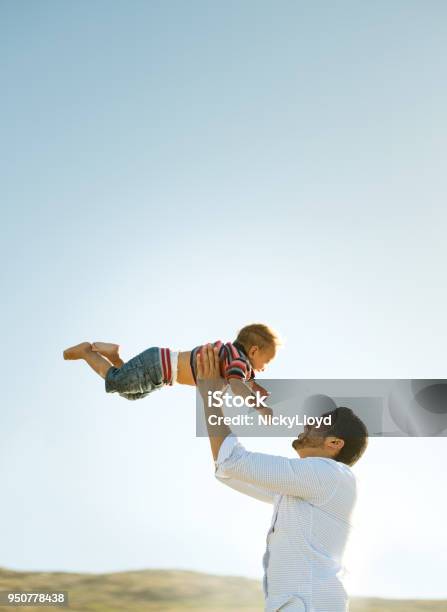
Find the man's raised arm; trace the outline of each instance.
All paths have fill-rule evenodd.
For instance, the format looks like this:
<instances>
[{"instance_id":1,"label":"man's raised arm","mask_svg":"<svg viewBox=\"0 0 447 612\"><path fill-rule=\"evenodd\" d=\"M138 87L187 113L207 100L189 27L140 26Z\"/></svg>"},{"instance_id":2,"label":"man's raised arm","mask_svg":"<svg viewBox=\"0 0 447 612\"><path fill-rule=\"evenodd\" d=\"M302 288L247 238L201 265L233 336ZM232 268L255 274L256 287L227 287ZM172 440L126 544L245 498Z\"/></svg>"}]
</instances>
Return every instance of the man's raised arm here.
<instances>
[{"instance_id":1,"label":"man's raised arm","mask_svg":"<svg viewBox=\"0 0 447 612\"><path fill-rule=\"evenodd\" d=\"M224 415L219 407L209 407L208 402L208 392L222 389L227 383L220 375L218 349L213 349L212 345L207 345L197 356L197 385L203 401L206 423L212 452L216 467L216 478L223 483L237 491L264 502L273 503L275 494L271 491L230 477L218 468L218 459L223 460L229 456L237 439L232 433L229 427L223 424L211 425L209 417L214 417L213 422Z\"/></svg>"},{"instance_id":2,"label":"man's raised arm","mask_svg":"<svg viewBox=\"0 0 447 612\"><path fill-rule=\"evenodd\" d=\"M210 424L209 416L219 417L223 416L220 408L208 406L208 391L214 391L222 388L226 382L220 377L218 353L210 344L203 348L202 354L197 356L198 386L203 399L208 432L213 455L219 475L237 480L268 491L272 494L286 494L321 503L333 494L338 485L339 477L337 470L324 459L316 457L305 459L290 459L283 457L249 452L239 442L236 436L232 435L229 427L221 423L215 426Z\"/></svg>"},{"instance_id":3,"label":"man's raised arm","mask_svg":"<svg viewBox=\"0 0 447 612\"><path fill-rule=\"evenodd\" d=\"M214 460L216 461L218 457L220 449L226 437L231 434L230 428L223 424L223 414L220 408L208 405L208 391L213 391L220 390L226 385L226 381L220 376L220 370L218 352L219 348L213 348L211 344L207 344L197 355L197 386L203 401L205 417L211 448ZM212 426L211 421L218 423ZM210 417L216 417L211 420ZM220 421L218 417L222 417Z\"/></svg>"}]
</instances>

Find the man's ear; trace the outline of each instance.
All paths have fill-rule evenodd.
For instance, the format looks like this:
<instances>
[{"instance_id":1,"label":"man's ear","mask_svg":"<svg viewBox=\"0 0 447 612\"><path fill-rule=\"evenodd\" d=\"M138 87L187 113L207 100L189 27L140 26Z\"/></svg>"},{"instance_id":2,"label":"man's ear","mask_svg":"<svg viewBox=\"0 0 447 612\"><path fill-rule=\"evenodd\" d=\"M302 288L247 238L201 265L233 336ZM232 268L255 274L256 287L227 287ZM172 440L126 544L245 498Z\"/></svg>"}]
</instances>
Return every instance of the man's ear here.
<instances>
[{"instance_id":1,"label":"man's ear","mask_svg":"<svg viewBox=\"0 0 447 612\"><path fill-rule=\"evenodd\" d=\"M343 447L345 445L345 441L342 439L338 438L334 436L328 436L326 439L326 444L333 450L335 450L339 452Z\"/></svg>"}]
</instances>

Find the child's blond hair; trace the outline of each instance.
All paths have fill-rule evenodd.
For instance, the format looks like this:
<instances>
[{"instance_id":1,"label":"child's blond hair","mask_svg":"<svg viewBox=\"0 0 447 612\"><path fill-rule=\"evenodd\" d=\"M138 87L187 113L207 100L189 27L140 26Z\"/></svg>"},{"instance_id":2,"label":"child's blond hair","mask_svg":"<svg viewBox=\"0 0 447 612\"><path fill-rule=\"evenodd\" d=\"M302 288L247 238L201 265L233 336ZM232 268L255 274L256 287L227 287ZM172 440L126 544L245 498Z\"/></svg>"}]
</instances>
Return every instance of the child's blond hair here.
<instances>
[{"instance_id":1,"label":"child's blond hair","mask_svg":"<svg viewBox=\"0 0 447 612\"><path fill-rule=\"evenodd\" d=\"M238 333L236 341L243 346L246 351L248 352L252 346L257 346L261 349L269 347L276 347L282 343L277 333L267 325L259 323L255 323L243 327Z\"/></svg>"}]
</instances>

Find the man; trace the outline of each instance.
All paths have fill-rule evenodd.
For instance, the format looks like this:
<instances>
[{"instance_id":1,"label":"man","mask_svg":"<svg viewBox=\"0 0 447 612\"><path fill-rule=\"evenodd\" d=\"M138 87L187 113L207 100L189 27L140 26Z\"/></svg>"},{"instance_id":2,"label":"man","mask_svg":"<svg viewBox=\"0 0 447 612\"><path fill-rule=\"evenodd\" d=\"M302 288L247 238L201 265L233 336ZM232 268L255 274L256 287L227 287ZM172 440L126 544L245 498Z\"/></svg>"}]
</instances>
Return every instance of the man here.
<instances>
[{"instance_id":1,"label":"man","mask_svg":"<svg viewBox=\"0 0 447 612\"><path fill-rule=\"evenodd\" d=\"M332 421L324 431L308 426L292 444L300 458L293 459L258 453L248 452L226 426L212 427L209 422L209 415L222 416L220 409L210 408L204 400L205 413L212 453L215 461L217 478L239 491L274 505L272 522L267 537L267 549L263 559L265 612L347 612L348 598L340 578L342 570L342 558L350 530L350 517L356 500L356 482L350 467L362 456L367 444L367 429L361 420L348 408L338 408L330 412ZM198 358L199 389L205 401L208 390L222 388L217 352L209 344Z\"/></svg>"}]
</instances>

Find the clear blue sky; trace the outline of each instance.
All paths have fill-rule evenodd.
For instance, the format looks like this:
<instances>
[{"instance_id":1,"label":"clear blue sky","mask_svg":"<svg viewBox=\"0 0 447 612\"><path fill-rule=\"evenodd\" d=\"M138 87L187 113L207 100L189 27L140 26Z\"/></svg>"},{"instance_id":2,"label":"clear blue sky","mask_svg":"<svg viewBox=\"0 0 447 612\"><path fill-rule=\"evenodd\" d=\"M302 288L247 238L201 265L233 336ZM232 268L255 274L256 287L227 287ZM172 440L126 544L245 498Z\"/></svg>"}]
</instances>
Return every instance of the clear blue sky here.
<instances>
[{"instance_id":1,"label":"clear blue sky","mask_svg":"<svg viewBox=\"0 0 447 612\"><path fill-rule=\"evenodd\" d=\"M194 391L175 387L135 404L105 394L101 382L83 364L62 362L62 349L83 339L121 342L125 358L153 344L187 349L209 339L232 339L236 330L249 321L265 321L278 329L287 340L267 376L303 378L345 377L445 378L446 284L447 5L442 0L312 1L76 1L1 1L0 10L2 265L3 379L0 457L2 567L42 570L105 571L155 567L178 567L259 577L270 510L215 483L206 439L195 439ZM447 562L445 524L446 493L440 483L447 457L446 439L394 440L375 440L356 470L363 489L356 518L358 524L348 557L352 593L404 597L447 597L444 572ZM247 440L248 447L290 455L288 440Z\"/></svg>"}]
</instances>

